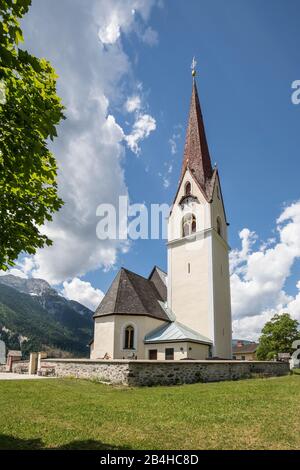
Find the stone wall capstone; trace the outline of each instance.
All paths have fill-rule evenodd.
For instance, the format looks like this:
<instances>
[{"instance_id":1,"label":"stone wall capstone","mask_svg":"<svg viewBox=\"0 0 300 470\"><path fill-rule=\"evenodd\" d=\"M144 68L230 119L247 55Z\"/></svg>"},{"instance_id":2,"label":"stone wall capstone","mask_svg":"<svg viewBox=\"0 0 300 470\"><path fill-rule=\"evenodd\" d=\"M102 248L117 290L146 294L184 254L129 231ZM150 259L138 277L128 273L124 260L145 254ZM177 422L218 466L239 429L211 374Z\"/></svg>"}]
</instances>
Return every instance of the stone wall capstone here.
<instances>
[{"instance_id":1,"label":"stone wall capstone","mask_svg":"<svg viewBox=\"0 0 300 470\"><path fill-rule=\"evenodd\" d=\"M270 377L286 375L289 373L289 364L278 362L248 361L194 361L190 360L180 361L117 360L55 359L47 359L41 362L41 367L39 371L39 375L62 377L70 377L86 379L92 379L103 382L133 386L171 385L180 384L202 382L215 382L220 381L245 379L255 377Z\"/></svg>"}]
</instances>

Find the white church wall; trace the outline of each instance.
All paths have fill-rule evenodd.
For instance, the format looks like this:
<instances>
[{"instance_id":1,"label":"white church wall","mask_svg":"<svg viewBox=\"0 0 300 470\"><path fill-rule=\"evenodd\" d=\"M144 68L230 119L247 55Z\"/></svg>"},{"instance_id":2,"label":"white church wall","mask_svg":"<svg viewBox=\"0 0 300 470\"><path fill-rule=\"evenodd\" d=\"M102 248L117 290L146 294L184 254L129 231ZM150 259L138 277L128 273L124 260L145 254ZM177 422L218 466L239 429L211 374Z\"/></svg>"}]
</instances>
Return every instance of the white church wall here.
<instances>
[{"instance_id":1,"label":"white church wall","mask_svg":"<svg viewBox=\"0 0 300 470\"><path fill-rule=\"evenodd\" d=\"M107 355L111 358L115 357L114 356L114 333L115 315L108 315L110 316L99 317L95 319L94 326L94 341L93 348L91 348L91 359L100 359Z\"/></svg>"},{"instance_id":2,"label":"white church wall","mask_svg":"<svg viewBox=\"0 0 300 470\"><path fill-rule=\"evenodd\" d=\"M211 204L212 222L214 229L212 233L212 252L213 276L214 321L214 343L215 341L214 355L223 358L232 358L232 330L231 309L230 286L229 261L228 253L230 248L227 243L227 226L224 212L219 180L217 179L216 184L214 189L213 200ZM218 217L221 222L221 237L217 231L217 221Z\"/></svg>"},{"instance_id":3,"label":"white church wall","mask_svg":"<svg viewBox=\"0 0 300 470\"><path fill-rule=\"evenodd\" d=\"M221 222L221 226L222 236L226 242L227 240L227 225L223 206L221 190L219 178L217 177L216 183L214 188L213 199L210 205L211 207L211 224L213 228L217 231L217 219L219 218Z\"/></svg>"},{"instance_id":4,"label":"white church wall","mask_svg":"<svg viewBox=\"0 0 300 470\"><path fill-rule=\"evenodd\" d=\"M175 200L173 209L168 222L168 304L176 316L177 320L213 340L212 303L210 296L212 289L212 281L210 265L210 249L209 230L211 226L211 217L210 206L188 169L184 176ZM196 233L189 237L182 238L182 217L189 212L196 215ZM178 203L185 194L185 186L188 181L191 185L191 194L199 200L191 204L182 212Z\"/></svg>"},{"instance_id":5,"label":"white church wall","mask_svg":"<svg viewBox=\"0 0 300 470\"><path fill-rule=\"evenodd\" d=\"M223 241L215 231L212 238L213 258L213 274L214 296L214 322L215 326L214 335L214 340L215 344L214 355L223 358L232 358L232 344L231 346L232 336L231 307L230 288L230 283L228 253Z\"/></svg>"},{"instance_id":6,"label":"white church wall","mask_svg":"<svg viewBox=\"0 0 300 470\"><path fill-rule=\"evenodd\" d=\"M157 360L165 360L166 354L166 349L173 348L174 350L174 360L182 360L189 359L204 360L208 358L209 352L209 346L203 344L191 342L173 342L159 343L145 344L145 359L149 359L149 350L157 350Z\"/></svg>"},{"instance_id":7,"label":"white church wall","mask_svg":"<svg viewBox=\"0 0 300 470\"><path fill-rule=\"evenodd\" d=\"M198 343L190 342L191 343L187 343L188 349L187 359L204 360L208 358L209 358L209 346L207 345Z\"/></svg>"},{"instance_id":8,"label":"white church wall","mask_svg":"<svg viewBox=\"0 0 300 470\"><path fill-rule=\"evenodd\" d=\"M158 343L146 344L145 347L145 359L149 359L149 351L152 350L157 350L157 360L165 360L166 350L170 348L174 349L174 360L178 360L187 359L188 355L187 349L188 350L186 342L168 342L166 343Z\"/></svg>"},{"instance_id":9,"label":"white church wall","mask_svg":"<svg viewBox=\"0 0 300 470\"><path fill-rule=\"evenodd\" d=\"M165 323L164 321L143 315L117 315L115 318L114 345L114 358L117 359L129 358L136 354L138 359L145 359L145 352L144 337L152 331ZM134 350L126 350L124 347L124 333L127 325L132 325L134 328Z\"/></svg>"},{"instance_id":10,"label":"white church wall","mask_svg":"<svg viewBox=\"0 0 300 470\"><path fill-rule=\"evenodd\" d=\"M202 236L197 240L188 245L184 242L176 245L169 246L168 248L171 273L170 286L171 291L170 306L175 315L177 320L187 326L199 332L210 339L212 339L212 327L208 313L209 309L209 293L211 290L209 272L209 246L208 248L209 240L207 237Z\"/></svg>"},{"instance_id":11,"label":"white church wall","mask_svg":"<svg viewBox=\"0 0 300 470\"><path fill-rule=\"evenodd\" d=\"M187 170L182 180L182 182L173 205L172 212L170 215L168 222L168 242L182 238L181 221L185 213L192 212L197 216L197 231L201 231L211 227L210 209L207 205L207 202L202 192L191 174L189 170ZM191 194L197 198L198 202L190 204L188 208L182 210L179 205L180 201L185 194L185 186L188 181L191 185Z\"/></svg>"},{"instance_id":12,"label":"white church wall","mask_svg":"<svg viewBox=\"0 0 300 470\"><path fill-rule=\"evenodd\" d=\"M231 358L231 317L229 269L226 220L223 205L219 179L216 180L212 202L208 203L189 171L187 170L177 195L172 212L169 218L168 231L168 304L179 321L209 338L214 342L213 355L227 358ZM182 237L182 216L188 212L195 213L197 226L196 233L188 237ZM188 180L191 184L191 194L197 197L198 201L190 204L183 212L178 204L185 193L185 187ZM218 218L220 223L222 239L218 234Z\"/></svg>"}]
</instances>

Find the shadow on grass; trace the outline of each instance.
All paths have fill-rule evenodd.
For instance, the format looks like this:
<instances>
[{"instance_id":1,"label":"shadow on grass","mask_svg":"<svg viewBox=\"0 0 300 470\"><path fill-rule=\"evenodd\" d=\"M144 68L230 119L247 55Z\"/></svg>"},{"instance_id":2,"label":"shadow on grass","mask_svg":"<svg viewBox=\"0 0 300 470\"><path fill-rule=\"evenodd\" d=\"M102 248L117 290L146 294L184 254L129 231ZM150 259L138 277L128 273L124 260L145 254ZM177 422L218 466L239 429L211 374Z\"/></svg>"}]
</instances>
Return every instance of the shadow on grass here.
<instances>
[{"instance_id":1,"label":"shadow on grass","mask_svg":"<svg viewBox=\"0 0 300 470\"><path fill-rule=\"evenodd\" d=\"M50 450L45 445L41 439L22 439L16 438L12 436L0 434L0 450ZM51 448L51 449L56 450L130 450L131 448L127 446L116 446L109 444L104 443L100 441L92 440L77 440L70 442L63 445Z\"/></svg>"}]
</instances>

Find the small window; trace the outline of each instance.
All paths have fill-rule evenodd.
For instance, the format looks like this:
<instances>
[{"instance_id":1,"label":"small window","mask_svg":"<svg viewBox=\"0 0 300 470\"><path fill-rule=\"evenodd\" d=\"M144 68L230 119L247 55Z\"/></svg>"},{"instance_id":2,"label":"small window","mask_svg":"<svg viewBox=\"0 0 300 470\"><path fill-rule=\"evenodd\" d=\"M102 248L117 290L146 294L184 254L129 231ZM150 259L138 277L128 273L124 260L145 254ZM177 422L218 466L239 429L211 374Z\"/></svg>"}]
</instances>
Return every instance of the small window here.
<instances>
[{"instance_id":1,"label":"small window","mask_svg":"<svg viewBox=\"0 0 300 470\"><path fill-rule=\"evenodd\" d=\"M187 182L185 186L185 195L188 196L191 194L191 186L190 182Z\"/></svg>"},{"instance_id":2,"label":"small window","mask_svg":"<svg viewBox=\"0 0 300 470\"><path fill-rule=\"evenodd\" d=\"M174 360L174 348L166 348L165 351L165 360Z\"/></svg>"},{"instance_id":3,"label":"small window","mask_svg":"<svg viewBox=\"0 0 300 470\"><path fill-rule=\"evenodd\" d=\"M157 360L157 351L156 349L154 350L149 350L149 360Z\"/></svg>"},{"instance_id":4,"label":"small window","mask_svg":"<svg viewBox=\"0 0 300 470\"><path fill-rule=\"evenodd\" d=\"M191 266L189 262L188 264L188 274L190 274L191 270Z\"/></svg>"},{"instance_id":5,"label":"small window","mask_svg":"<svg viewBox=\"0 0 300 470\"><path fill-rule=\"evenodd\" d=\"M133 326L129 325L130 326L127 326L125 330L125 334L124 349L134 349L134 330Z\"/></svg>"},{"instance_id":6,"label":"small window","mask_svg":"<svg viewBox=\"0 0 300 470\"><path fill-rule=\"evenodd\" d=\"M183 217L182 222L182 236L185 237L192 234L196 232L197 228L196 218L194 214L187 214Z\"/></svg>"},{"instance_id":7,"label":"small window","mask_svg":"<svg viewBox=\"0 0 300 470\"><path fill-rule=\"evenodd\" d=\"M242 355L241 358L243 360L245 360L246 359L244 355Z\"/></svg>"},{"instance_id":8,"label":"small window","mask_svg":"<svg viewBox=\"0 0 300 470\"><path fill-rule=\"evenodd\" d=\"M220 218L218 216L217 221L217 232L221 237L222 235L222 226Z\"/></svg>"}]
</instances>

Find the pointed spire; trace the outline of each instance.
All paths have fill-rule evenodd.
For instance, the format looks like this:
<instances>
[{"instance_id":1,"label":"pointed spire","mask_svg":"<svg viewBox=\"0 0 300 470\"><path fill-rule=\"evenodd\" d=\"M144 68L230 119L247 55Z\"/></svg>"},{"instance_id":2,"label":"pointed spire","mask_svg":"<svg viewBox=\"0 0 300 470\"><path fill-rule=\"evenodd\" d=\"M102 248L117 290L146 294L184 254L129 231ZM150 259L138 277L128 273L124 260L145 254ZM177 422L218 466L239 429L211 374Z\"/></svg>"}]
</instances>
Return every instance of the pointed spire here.
<instances>
[{"instance_id":1,"label":"pointed spire","mask_svg":"<svg viewBox=\"0 0 300 470\"><path fill-rule=\"evenodd\" d=\"M195 67L193 64L193 82L191 102L190 107L189 120L187 129L181 177L183 177L185 171L188 168L201 186L205 193L207 193L208 186L210 182L213 172L208 146L206 138L204 124L199 100L195 78Z\"/></svg>"}]
</instances>

